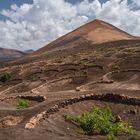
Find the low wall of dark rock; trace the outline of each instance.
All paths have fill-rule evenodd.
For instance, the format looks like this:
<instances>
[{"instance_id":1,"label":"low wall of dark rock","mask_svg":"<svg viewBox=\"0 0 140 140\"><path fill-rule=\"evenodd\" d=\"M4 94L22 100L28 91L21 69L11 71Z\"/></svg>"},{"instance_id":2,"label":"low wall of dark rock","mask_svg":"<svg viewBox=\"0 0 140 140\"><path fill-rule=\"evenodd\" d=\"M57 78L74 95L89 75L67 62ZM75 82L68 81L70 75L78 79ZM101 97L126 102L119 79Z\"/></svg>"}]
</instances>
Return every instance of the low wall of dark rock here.
<instances>
[{"instance_id":1,"label":"low wall of dark rock","mask_svg":"<svg viewBox=\"0 0 140 140\"><path fill-rule=\"evenodd\" d=\"M26 129L32 129L36 127L40 122L42 120L48 117L49 117L49 115L53 114L59 111L60 109L72 104L87 100L95 100L111 102L116 103L121 103L131 105L136 105L140 106L140 99L135 98L123 95L113 94L114 93L110 93L106 94L90 94L82 95L78 97L68 99L60 102L56 104L47 110L39 114L38 114L30 119L29 121L25 126Z\"/></svg>"}]
</instances>

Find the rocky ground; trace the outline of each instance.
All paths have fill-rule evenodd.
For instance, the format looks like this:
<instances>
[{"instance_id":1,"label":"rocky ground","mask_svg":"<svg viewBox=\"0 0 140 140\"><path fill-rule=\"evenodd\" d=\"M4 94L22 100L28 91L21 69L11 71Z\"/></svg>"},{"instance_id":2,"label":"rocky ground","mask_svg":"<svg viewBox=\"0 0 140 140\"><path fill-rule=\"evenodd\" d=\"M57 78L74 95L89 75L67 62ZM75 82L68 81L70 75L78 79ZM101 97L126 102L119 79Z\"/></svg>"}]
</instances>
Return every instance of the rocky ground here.
<instances>
[{"instance_id":1,"label":"rocky ground","mask_svg":"<svg viewBox=\"0 0 140 140\"><path fill-rule=\"evenodd\" d=\"M63 116L67 114L79 115L86 111L90 111L95 106L103 107L105 106L109 106L115 116L117 116L124 121L129 123L135 130L140 131L140 52L140 40L125 40L109 42L107 43L93 44L89 41L79 39L70 43L69 43L67 48L63 47L63 46L41 54L42 55L37 54L31 55L23 59L1 65L0 74L5 73L10 74L10 77L4 81L1 78L0 87L0 140L40 140L38 139L47 140L72 140L70 139L79 140L87 140L91 139L96 140L106 140L105 135L97 135L87 136L79 133L80 129L76 126L65 121ZM18 98L28 100L30 103L30 107L22 110L17 110L16 106L16 102ZM140 133L136 135L120 135L115 139L122 140L140 140Z\"/></svg>"}]
</instances>

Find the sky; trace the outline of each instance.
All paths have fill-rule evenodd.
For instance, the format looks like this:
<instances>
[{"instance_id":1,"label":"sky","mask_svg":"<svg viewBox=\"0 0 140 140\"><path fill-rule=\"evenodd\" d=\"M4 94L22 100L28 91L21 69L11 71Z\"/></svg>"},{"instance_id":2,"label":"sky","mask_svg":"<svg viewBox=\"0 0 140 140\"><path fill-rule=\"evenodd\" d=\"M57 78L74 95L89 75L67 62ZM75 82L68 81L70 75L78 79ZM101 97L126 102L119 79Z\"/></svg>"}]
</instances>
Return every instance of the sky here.
<instances>
[{"instance_id":1,"label":"sky","mask_svg":"<svg viewBox=\"0 0 140 140\"><path fill-rule=\"evenodd\" d=\"M0 0L0 47L7 48L22 50L34 49L35 50L40 48L54 40L59 37L69 32L86 23L95 19L98 19L106 21L133 35L140 36L140 0Z\"/></svg>"}]
</instances>

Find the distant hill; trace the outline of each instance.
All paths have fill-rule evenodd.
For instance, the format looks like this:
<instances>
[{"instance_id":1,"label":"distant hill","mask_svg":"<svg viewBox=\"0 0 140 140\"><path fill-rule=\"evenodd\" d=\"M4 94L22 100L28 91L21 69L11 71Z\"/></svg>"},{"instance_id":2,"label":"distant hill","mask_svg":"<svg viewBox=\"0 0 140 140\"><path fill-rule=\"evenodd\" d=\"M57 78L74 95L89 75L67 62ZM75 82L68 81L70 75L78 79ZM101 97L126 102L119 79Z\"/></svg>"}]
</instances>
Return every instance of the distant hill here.
<instances>
[{"instance_id":1,"label":"distant hill","mask_svg":"<svg viewBox=\"0 0 140 140\"><path fill-rule=\"evenodd\" d=\"M34 50L32 49L28 49L30 50L25 50L24 53L29 54L34 52Z\"/></svg>"},{"instance_id":2,"label":"distant hill","mask_svg":"<svg viewBox=\"0 0 140 140\"><path fill-rule=\"evenodd\" d=\"M26 54L27 53L16 50L12 49L0 48L0 62L3 61L7 61L12 60L25 56Z\"/></svg>"}]
</instances>

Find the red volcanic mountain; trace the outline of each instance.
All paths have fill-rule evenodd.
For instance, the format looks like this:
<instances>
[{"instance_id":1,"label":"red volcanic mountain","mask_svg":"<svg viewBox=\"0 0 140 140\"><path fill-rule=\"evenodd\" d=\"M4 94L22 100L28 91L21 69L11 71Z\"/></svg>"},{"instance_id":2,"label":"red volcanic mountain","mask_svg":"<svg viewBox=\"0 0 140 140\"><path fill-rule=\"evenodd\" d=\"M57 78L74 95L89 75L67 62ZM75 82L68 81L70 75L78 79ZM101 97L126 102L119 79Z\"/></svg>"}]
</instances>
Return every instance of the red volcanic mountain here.
<instances>
[{"instance_id":1,"label":"red volcanic mountain","mask_svg":"<svg viewBox=\"0 0 140 140\"><path fill-rule=\"evenodd\" d=\"M35 52L35 54L43 53L45 51L51 50L58 47L66 45L75 41L81 42L79 41L83 40L89 41L94 44L96 43L100 43L113 41L122 40L130 40L137 39L137 37L135 37L127 33L112 25L103 21L99 20L95 20L91 22L86 24L71 32L61 37L49 44Z\"/></svg>"}]
</instances>

